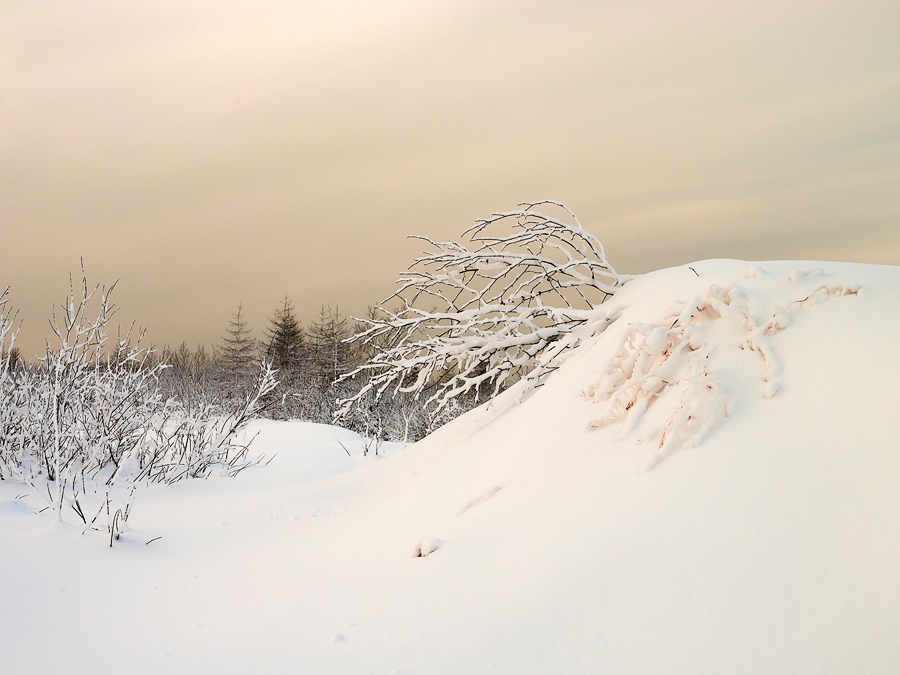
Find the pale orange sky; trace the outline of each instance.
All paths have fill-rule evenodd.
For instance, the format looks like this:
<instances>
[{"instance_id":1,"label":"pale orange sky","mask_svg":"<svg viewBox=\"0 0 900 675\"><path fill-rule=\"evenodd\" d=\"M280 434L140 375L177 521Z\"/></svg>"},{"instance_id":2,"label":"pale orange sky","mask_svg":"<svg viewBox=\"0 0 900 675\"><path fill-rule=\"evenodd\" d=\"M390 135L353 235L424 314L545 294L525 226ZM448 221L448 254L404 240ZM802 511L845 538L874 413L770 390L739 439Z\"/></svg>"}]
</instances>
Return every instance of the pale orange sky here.
<instances>
[{"instance_id":1,"label":"pale orange sky","mask_svg":"<svg viewBox=\"0 0 900 675\"><path fill-rule=\"evenodd\" d=\"M388 295L400 270L422 249L407 234L455 238L476 218L527 200L553 198L566 202L604 243L612 264L629 274L705 258L828 259L900 265L900 2L611 2L413 1L161 0L135 4L108 0L0 0L0 285L9 285L24 324L19 345L32 354L42 344L53 303L65 297L68 275L83 257L91 281L119 281L120 320L139 320L155 343L215 343L240 301L258 334L286 292L305 321L327 303L358 314Z\"/></svg>"}]
</instances>

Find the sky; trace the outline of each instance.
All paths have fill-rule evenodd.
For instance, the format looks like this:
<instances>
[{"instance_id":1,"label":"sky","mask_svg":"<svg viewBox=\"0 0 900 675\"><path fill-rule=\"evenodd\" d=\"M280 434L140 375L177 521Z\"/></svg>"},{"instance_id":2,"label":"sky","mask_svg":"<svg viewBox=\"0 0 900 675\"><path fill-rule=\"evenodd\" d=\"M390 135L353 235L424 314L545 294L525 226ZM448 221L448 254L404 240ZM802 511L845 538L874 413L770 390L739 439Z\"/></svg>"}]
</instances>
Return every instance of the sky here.
<instances>
[{"instance_id":1,"label":"sky","mask_svg":"<svg viewBox=\"0 0 900 675\"><path fill-rule=\"evenodd\" d=\"M23 322L18 344L27 355L42 349L54 304L65 300L70 272L79 277L82 261L90 283L116 284L117 322L148 326L148 340L160 346L219 342L240 302L257 337L286 294L304 322L316 318L323 304L358 316L390 294L395 280L423 248L407 234L454 240L477 218L547 197L565 202L601 241L618 272L638 273L708 258L835 260L899 265L900 257L900 3L889 1L710 2L446 0L329 0L160 0L129 4L111 0L0 0L0 278Z\"/></svg>"}]
</instances>

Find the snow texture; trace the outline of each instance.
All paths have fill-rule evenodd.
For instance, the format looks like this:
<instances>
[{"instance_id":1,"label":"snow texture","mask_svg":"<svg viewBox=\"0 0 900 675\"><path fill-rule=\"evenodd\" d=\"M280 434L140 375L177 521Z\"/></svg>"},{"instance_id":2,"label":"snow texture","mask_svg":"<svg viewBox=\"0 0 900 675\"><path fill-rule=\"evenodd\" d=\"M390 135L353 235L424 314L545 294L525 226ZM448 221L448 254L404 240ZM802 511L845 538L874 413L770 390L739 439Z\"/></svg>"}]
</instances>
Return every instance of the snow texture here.
<instances>
[{"instance_id":1,"label":"snow texture","mask_svg":"<svg viewBox=\"0 0 900 675\"><path fill-rule=\"evenodd\" d=\"M385 456L363 456L365 439L333 426L257 421L250 429L256 451L275 456L270 465L250 467L237 476L141 487L126 531L112 549L101 535L57 521L26 486L0 481L0 646L3 672L28 674L89 670L94 673L394 673L442 675L465 673L900 673L900 447L893 421L900 406L900 268L850 264L712 260L633 278L603 305L606 329L580 328L580 344L542 386L523 396L518 385L413 446L385 445Z\"/></svg>"},{"instance_id":2,"label":"snow texture","mask_svg":"<svg viewBox=\"0 0 900 675\"><path fill-rule=\"evenodd\" d=\"M705 293L686 302L678 302L657 321L650 323L635 322L623 336L615 355L605 368L600 382L587 388L582 395L597 403L609 402L603 415L588 426L595 429L624 419L619 437L623 438L636 428L647 409L670 388L679 392L677 402L660 432L657 450L646 466L647 471L677 450L694 448L705 439L722 419L734 412L716 365L734 358L736 350L748 350L760 355L764 398L773 398L780 389L780 371L772 338L790 325L790 316L804 307L819 304L832 296L857 295L860 286L820 283L806 287L794 294L801 296L788 303L772 302L758 290L762 281L753 284L720 286L713 283ZM803 272L793 271L786 278L792 282L808 277L819 279L824 274L820 267ZM747 274L747 279L757 279L765 272L754 266Z\"/></svg>"}]
</instances>

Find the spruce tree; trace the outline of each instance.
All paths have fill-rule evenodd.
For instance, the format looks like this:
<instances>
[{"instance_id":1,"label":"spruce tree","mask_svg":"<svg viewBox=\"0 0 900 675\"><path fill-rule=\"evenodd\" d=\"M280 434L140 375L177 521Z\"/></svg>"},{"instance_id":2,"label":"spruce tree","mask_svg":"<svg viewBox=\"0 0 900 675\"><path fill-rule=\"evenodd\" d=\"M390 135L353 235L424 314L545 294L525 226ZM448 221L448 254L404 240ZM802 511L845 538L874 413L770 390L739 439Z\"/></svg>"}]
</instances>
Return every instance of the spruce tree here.
<instances>
[{"instance_id":1,"label":"spruce tree","mask_svg":"<svg viewBox=\"0 0 900 675\"><path fill-rule=\"evenodd\" d=\"M305 336L299 321L295 316L293 306L286 294L281 308L276 309L274 316L270 318L270 326L266 332L268 340L267 355L275 367L282 373L282 377L288 373L298 373L303 363L305 342Z\"/></svg>"},{"instance_id":2,"label":"spruce tree","mask_svg":"<svg viewBox=\"0 0 900 675\"><path fill-rule=\"evenodd\" d=\"M256 345L242 311L242 304L239 304L237 310L230 320L228 328L219 351L223 365L227 371L233 374L239 374L244 373L252 369L256 355Z\"/></svg>"}]
</instances>

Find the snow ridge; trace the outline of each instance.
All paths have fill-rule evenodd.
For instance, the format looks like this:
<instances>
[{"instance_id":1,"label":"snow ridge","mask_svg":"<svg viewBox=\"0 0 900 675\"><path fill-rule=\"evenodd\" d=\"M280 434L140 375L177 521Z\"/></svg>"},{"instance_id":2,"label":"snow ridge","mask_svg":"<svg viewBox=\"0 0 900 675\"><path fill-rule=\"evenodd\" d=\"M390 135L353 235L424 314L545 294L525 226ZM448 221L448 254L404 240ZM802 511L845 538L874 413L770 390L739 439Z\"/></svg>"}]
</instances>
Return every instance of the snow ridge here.
<instances>
[{"instance_id":1,"label":"snow ridge","mask_svg":"<svg viewBox=\"0 0 900 675\"><path fill-rule=\"evenodd\" d=\"M765 302L771 295L751 286L711 284L706 294L676 305L654 323L634 323L621 338L612 358L604 368L599 382L584 389L581 396L605 406L604 414L587 425L590 431L624 420L619 437L624 438L637 428L649 407L670 390L680 392L677 401L658 434L657 450L642 469L647 472L678 449L691 450L705 440L722 419L734 412L719 372L723 364L744 349L757 353L762 361L763 396L773 398L781 388L779 369L772 338L790 325L790 315L802 308L818 304L833 296L856 295L861 288L857 285L820 284L799 298L784 304ZM821 268L790 272L785 281L794 282L825 275ZM757 267L752 267L746 279L753 279L766 274Z\"/></svg>"}]
</instances>

